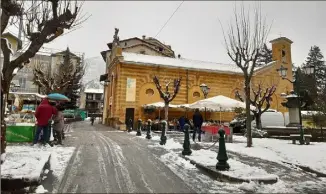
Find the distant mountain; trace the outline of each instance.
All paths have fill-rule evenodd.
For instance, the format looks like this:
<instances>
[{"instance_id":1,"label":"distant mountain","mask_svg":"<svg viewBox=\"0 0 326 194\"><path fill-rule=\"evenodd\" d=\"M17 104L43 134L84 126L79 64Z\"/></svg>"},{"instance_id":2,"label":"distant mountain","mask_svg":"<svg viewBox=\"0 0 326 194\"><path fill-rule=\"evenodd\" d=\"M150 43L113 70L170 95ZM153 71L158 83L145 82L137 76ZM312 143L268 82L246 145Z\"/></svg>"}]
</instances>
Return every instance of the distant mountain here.
<instances>
[{"instance_id":1,"label":"distant mountain","mask_svg":"<svg viewBox=\"0 0 326 194\"><path fill-rule=\"evenodd\" d=\"M101 56L97 57L87 58L85 60L86 70L85 74L83 78L82 83L84 83L84 84L92 80L100 79L100 75L105 74L105 70L106 64Z\"/></svg>"}]
</instances>

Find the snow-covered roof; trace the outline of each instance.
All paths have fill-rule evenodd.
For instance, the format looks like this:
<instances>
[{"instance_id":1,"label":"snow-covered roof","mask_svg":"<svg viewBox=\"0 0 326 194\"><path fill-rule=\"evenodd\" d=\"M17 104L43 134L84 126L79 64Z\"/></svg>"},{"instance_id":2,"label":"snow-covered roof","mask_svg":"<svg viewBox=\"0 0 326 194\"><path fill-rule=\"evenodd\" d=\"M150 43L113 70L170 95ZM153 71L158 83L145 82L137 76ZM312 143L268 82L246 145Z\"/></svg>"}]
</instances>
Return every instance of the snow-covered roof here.
<instances>
[{"instance_id":1,"label":"snow-covered roof","mask_svg":"<svg viewBox=\"0 0 326 194\"><path fill-rule=\"evenodd\" d=\"M192 69L212 72L212 71L221 73L234 74L242 74L242 70L237 66L234 64L227 64L211 62L207 62L203 61L195 60L180 58L175 58L156 56L148 55L133 53L126 52L122 52L123 59L121 62L133 64L150 65L158 65L175 68L179 68ZM255 69L257 70L266 67L264 66L260 68ZM273 64L271 63L266 66Z\"/></svg>"},{"instance_id":2,"label":"snow-covered roof","mask_svg":"<svg viewBox=\"0 0 326 194\"><path fill-rule=\"evenodd\" d=\"M316 115L320 113L319 111L301 111L301 114L306 116L307 115Z\"/></svg>"},{"instance_id":3,"label":"snow-covered roof","mask_svg":"<svg viewBox=\"0 0 326 194\"><path fill-rule=\"evenodd\" d=\"M290 94L285 97L287 98L297 98L299 96L295 94Z\"/></svg>"},{"instance_id":4,"label":"snow-covered roof","mask_svg":"<svg viewBox=\"0 0 326 194\"><path fill-rule=\"evenodd\" d=\"M84 93L103 93L104 91L104 89L86 89L85 88Z\"/></svg>"}]
</instances>

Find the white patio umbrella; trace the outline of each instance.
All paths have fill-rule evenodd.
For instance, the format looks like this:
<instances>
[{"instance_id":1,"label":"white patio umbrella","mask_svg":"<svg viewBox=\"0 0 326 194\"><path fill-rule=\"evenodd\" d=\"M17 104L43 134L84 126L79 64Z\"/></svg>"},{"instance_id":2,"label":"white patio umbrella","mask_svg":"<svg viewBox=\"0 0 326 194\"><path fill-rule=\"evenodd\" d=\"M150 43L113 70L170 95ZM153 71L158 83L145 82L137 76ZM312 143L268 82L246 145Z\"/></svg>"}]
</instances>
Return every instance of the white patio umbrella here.
<instances>
[{"instance_id":1,"label":"white patio umbrella","mask_svg":"<svg viewBox=\"0 0 326 194\"><path fill-rule=\"evenodd\" d=\"M194 109L199 108L197 109L205 108L205 107L212 110L220 112L220 123L221 121L221 112L223 111L233 111L235 107L236 108L246 108L246 107L245 103L222 95L218 95L218 96L213 97L202 100L200 100L194 103L189 105L189 108ZM249 108L254 109L255 109L254 105Z\"/></svg>"},{"instance_id":2,"label":"white patio umbrella","mask_svg":"<svg viewBox=\"0 0 326 194\"><path fill-rule=\"evenodd\" d=\"M162 110L165 106L165 103L163 102L155 102L157 103L146 104L142 106L145 108L158 108L159 112L159 118L160 116L161 108ZM178 107L177 105L169 104L169 108L178 108Z\"/></svg>"}]
</instances>

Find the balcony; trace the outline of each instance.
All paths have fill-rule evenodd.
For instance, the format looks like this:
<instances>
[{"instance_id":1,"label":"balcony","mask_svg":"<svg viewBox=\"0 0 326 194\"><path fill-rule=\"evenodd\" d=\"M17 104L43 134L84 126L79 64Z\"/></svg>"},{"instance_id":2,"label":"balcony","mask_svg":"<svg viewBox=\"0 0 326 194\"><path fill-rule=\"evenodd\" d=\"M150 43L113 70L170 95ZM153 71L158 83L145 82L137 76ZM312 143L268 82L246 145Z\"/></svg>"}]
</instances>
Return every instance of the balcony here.
<instances>
[{"instance_id":1,"label":"balcony","mask_svg":"<svg viewBox=\"0 0 326 194\"><path fill-rule=\"evenodd\" d=\"M10 91L14 92L29 93L38 93L38 88L10 88Z\"/></svg>"}]
</instances>

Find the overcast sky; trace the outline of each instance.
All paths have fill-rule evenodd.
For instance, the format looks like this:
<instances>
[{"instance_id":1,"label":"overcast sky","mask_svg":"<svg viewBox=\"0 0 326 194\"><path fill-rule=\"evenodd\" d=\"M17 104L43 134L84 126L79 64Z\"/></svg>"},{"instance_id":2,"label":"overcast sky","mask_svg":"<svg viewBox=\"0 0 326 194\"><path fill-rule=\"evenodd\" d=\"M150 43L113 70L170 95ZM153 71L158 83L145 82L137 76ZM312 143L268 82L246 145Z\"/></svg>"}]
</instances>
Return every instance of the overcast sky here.
<instances>
[{"instance_id":1,"label":"overcast sky","mask_svg":"<svg viewBox=\"0 0 326 194\"><path fill-rule=\"evenodd\" d=\"M144 2L138 1L86 1L83 7L85 13L91 14L91 17L84 23L82 28L59 38L52 43L45 46L63 50L68 44L72 51L85 52L87 57L91 57L100 56L100 51L108 49L106 44L112 41L115 27L120 29L119 35L121 40L132 37L140 37L145 34L148 37L154 37L178 6L182 2L178 1L148 1ZM185 1L169 22L157 37L161 41L172 46L176 54L180 54L185 58L224 63L231 63L225 51L221 26L218 20L219 19L225 27L233 15L233 10L235 3L239 4L242 2L236 1L223 2L219 1L210 1L204 2L200 1ZM261 1L262 13L266 14L269 22L273 21L268 40L279 37L280 35L285 36L293 41L292 48L292 59L295 64L300 64L304 61L311 46L318 45L326 56L326 2L300 1L290 1L286 2L280 1L269 2ZM246 6L254 7L254 3L250 2L245 2Z\"/></svg>"}]
</instances>

